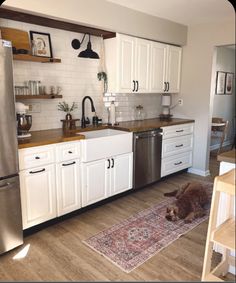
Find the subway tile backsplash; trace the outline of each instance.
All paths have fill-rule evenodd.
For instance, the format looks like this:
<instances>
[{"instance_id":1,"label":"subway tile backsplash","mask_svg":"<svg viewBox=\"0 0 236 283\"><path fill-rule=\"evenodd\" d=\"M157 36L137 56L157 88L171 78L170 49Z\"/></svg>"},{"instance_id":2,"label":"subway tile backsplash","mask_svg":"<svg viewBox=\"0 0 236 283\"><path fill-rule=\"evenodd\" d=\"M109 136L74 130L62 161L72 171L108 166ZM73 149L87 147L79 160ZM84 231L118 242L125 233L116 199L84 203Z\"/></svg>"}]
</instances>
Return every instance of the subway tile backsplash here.
<instances>
[{"instance_id":1,"label":"subway tile backsplash","mask_svg":"<svg viewBox=\"0 0 236 283\"><path fill-rule=\"evenodd\" d=\"M66 113L57 110L57 106L59 102L65 101L69 103L76 102L79 106L72 114L74 118L81 118L82 102L83 97L87 95L91 96L94 102L96 110L98 116L102 118L103 122L107 122L108 115L103 98L103 82L97 80L97 75L99 68L99 60L91 59L78 58L78 53L86 48L88 38L86 37L83 44L79 50L74 50L71 46L71 41L76 38L82 40L83 34L45 27L4 19L0 19L0 27L9 27L21 29L26 31L30 30L49 33L51 37L53 56L56 58L61 58L62 63L41 63L18 61L14 61L14 85L23 85L24 81L34 80L41 81L41 84L47 86L60 86L62 90L63 99L41 100L22 100L24 104L40 103L39 111L32 113L33 121L31 130L42 130L62 127L61 119L64 119ZM116 103L116 118L118 122L121 121L135 120L134 110L137 105L141 104L144 108L146 114L146 118L156 118L161 112L161 96L158 94L139 94L117 94L114 96ZM101 40L100 38L92 36L91 39L93 50L99 53ZM91 113L91 108L88 101L86 104L85 114L92 120L93 113Z\"/></svg>"}]
</instances>

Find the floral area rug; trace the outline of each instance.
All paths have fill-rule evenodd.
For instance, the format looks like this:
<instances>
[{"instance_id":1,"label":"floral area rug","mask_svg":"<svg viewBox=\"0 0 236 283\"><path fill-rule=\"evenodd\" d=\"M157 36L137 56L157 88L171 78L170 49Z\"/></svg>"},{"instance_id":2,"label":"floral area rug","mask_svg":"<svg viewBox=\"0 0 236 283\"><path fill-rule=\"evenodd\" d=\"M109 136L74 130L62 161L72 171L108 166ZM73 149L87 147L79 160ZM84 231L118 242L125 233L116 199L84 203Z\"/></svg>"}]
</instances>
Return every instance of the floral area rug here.
<instances>
[{"instance_id":1,"label":"floral area rug","mask_svg":"<svg viewBox=\"0 0 236 283\"><path fill-rule=\"evenodd\" d=\"M176 240L182 235L188 232L207 219L209 215L196 219L191 223L185 224L183 220L179 220L175 222L170 222L165 219L165 215L167 206L173 203L174 197L169 197L160 203L142 211L119 223L91 237L82 242L97 252L105 257L124 271L128 273L146 261L155 254ZM209 183L209 190L212 191L213 184ZM209 213L209 207L208 209L208 215Z\"/></svg>"}]
</instances>

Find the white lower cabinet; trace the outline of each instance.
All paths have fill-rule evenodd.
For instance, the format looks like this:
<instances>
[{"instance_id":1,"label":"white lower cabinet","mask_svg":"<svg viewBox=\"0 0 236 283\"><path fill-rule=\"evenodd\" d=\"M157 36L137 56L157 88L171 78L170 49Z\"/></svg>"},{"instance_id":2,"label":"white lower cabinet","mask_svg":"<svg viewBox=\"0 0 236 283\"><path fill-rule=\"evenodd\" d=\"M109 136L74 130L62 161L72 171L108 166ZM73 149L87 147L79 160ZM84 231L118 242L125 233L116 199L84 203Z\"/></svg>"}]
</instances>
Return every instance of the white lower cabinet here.
<instances>
[{"instance_id":1,"label":"white lower cabinet","mask_svg":"<svg viewBox=\"0 0 236 283\"><path fill-rule=\"evenodd\" d=\"M165 158L162 160L161 171L161 177L162 177L184 169L192 166L192 153L191 151L180 154L174 155L170 157Z\"/></svg>"},{"instance_id":2,"label":"white lower cabinet","mask_svg":"<svg viewBox=\"0 0 236 283\"><path fill-rule=\"evenodd\" d=\"M185 124L162 127L163 133L162 150L161 173L161 178L168 175L190 167L192 166L193 137L194 127L194 123L189 123Z\"/></svg>"},{"instance_id":3,"label":"white lower cabinet","mask_svg":"<svg viewBox=\"0 0 236 283\"><path fill-rule=\"evenodd\" d=\"M133 159L133 153L128 153L95 161L84 163L82 163L82 205L83 207L94 203L119 193L123 192L132 188L132 181Z\"/></svg>"},{"instance_id":4,"label":"white lower cabinet","mask_svg":"<svg viewBox=\"0 0 236 283\"><path fill-rule=\"evenodd\" d=\"M102 159L100 160L84 163L82 163L82 205L83 207L94 203L104 199L108 197L107 187L106 176L105 171L106 173L106 163L107 163L106 159Z\"/></svg>"},{"instance_id":5,"label":"white lower cabinet","mask_svg":"<svg viewBox=\"0 0 236 283\"><path fill-rule=\"evenodd\" d=\"M32 169L24 170L20 172L21 197L22 207L23 229L25 229L41 223L56 217L56 196L55 173L55 168L53 163L49 165L45 165L41 167L37 167Z\"/></svg>"},{"instance_id":6,"label":"white lower cabinet","mask_svg":"<svg viewBox=\"0 0 236 283\"><path fill-rule=\"evenodd\" d=\"M113 158L113 160L111 159L112 164L113 168L111 168L112 172L112 174L110 174L111 186L111 195L114 195L125 191L132 188L133 166L133 155L134 154L130 153L128 154L120 155Z\"/></svg>"},{"instance_id":7,"label":"white lower cabinet","mask_svg":"<svg viewBox=\"0 0 236 283\"><path fill-rule=\"evenodd\" d=\"M74 160L66 161L60 163L56 165L56 169L57 191L57 215L60 216L78 209L81 207L80 186L80 169L79 158Z\"/></svg>"}]
</instances>

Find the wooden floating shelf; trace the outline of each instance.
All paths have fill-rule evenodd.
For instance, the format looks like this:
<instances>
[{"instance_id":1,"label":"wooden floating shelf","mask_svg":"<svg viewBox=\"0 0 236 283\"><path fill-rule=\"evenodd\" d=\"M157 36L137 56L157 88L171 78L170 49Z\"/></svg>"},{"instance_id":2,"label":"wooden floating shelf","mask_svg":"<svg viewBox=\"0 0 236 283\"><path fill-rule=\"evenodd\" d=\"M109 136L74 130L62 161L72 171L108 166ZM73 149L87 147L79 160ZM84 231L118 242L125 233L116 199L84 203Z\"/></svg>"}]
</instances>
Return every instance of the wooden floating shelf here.
<instances>
[{"instance_id":1,"label":"wooden floating shelf","mask_svg":"<svg viewBox=\"0 0 236 283\"><path fill-rule=\"evenodd\" d=\"M64 96L60 95L15 95L16 100L34 99L52 99L61 98Z\"/></svg>"},{"instance_id":2,"label":"wooden floating shelf","mask_svg":"<svg viewBox=\"0 0 236 283\"><path fill-rule=\"evenodd\" d=\"M27 54L13 54L13 60L26 61L36 62L45 63L60 63L61 61L61 59L55 58L51 58L36 56L31 55Z\"/></svg>"}]
</instances>

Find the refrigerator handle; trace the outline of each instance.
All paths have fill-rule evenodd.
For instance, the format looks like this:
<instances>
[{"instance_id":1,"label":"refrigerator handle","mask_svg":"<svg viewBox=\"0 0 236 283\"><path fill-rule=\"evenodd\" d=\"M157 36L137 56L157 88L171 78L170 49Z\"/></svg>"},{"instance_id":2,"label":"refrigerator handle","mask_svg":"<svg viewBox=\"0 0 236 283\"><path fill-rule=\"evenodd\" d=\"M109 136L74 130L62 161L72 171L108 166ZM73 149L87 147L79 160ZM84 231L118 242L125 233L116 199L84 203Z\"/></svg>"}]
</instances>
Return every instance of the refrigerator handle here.
<instances>
[{"instance_id":1,"label":"refrigerator handle","mask_svg":"<svg viewBox=\"0 0 236 283\"><path fill-rule=\"evenodd\" d=\"M2 185L0 185L0 191L3 190L4 190L11 186L12 185L14 184L12 183L7 182L6 184Z\"/></svg>"}]
</instances>

